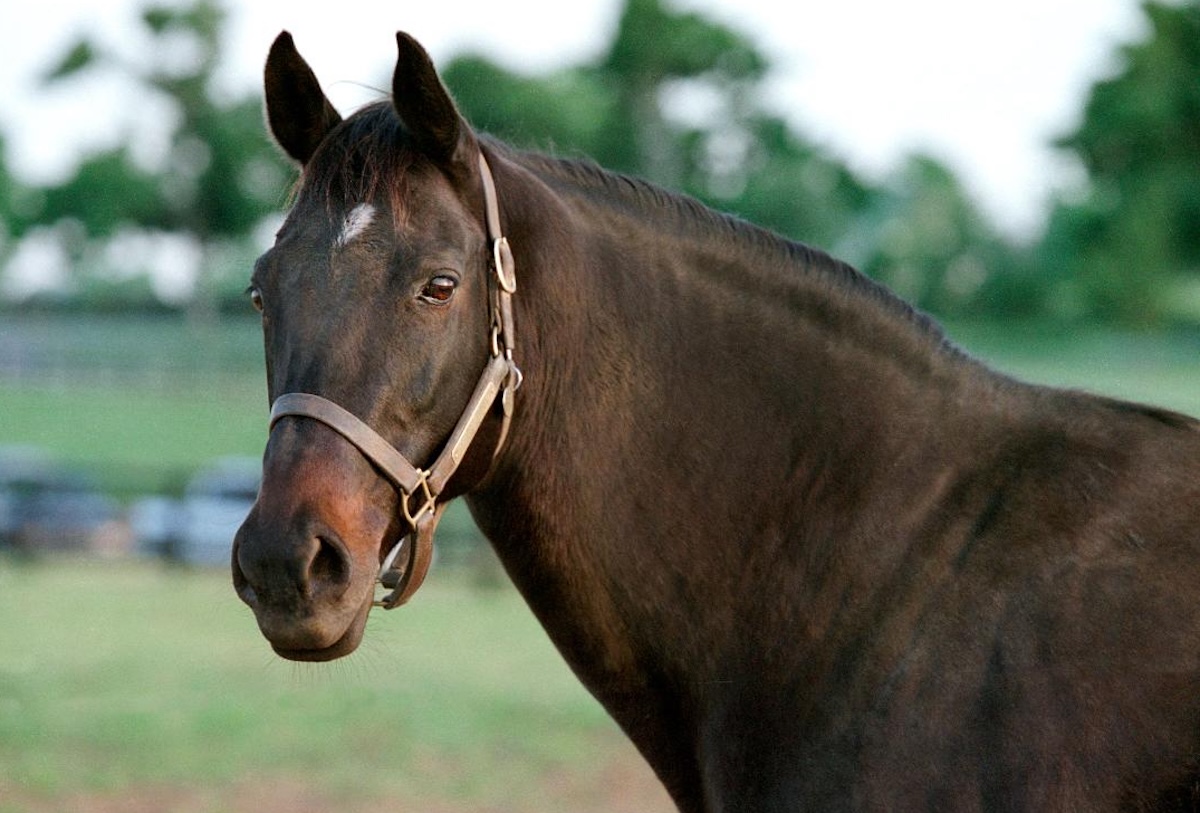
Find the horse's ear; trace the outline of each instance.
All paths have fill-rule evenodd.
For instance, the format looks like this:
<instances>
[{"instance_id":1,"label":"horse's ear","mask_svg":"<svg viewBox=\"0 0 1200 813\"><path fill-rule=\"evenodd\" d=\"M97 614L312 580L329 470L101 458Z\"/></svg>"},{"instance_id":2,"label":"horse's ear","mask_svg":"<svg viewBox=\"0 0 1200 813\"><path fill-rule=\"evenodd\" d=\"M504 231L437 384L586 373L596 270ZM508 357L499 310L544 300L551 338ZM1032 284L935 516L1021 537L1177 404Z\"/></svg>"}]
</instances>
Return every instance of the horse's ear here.
<instances>
[{"instance_id":1,"label":"horse's ear","mask_svg":"<svg viewBox=\"0 0 1200 813\"><path fill-rule=\"evenodd\" d=\"M284 151L303 166L307 164L324 138L342 119L327 99L310 67L297 51L291 34L284 31L276 39L270 49L264 72L267 119L273 135Z\"/></svg>"},{"instance_id":2,"label":"horse's ear","mask_svg":"<svg viewBox=\"0 0 1200 813\"><path fill-rule=\"evenodd\" d=\"M470 130L438 75L431 58L422 46L408 34L397 32L398 57L393 79L393 105L420 151L440 165L447 166L466 157L460 150L471 142Z\"/></svg>"}]
</instances>

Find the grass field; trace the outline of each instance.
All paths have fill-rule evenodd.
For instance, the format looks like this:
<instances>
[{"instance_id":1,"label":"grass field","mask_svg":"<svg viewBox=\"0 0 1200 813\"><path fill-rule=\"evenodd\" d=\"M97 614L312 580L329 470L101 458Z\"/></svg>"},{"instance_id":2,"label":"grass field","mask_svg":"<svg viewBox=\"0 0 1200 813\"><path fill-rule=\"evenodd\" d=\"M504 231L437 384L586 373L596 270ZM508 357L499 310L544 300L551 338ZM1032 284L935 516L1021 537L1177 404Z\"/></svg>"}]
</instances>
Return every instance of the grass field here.
<instances>
[{"instance_id":1,"label":"grass field","mask_svg":"<svg viewBox=\"0 0 1200 813\"><path fill-rule=\"evenodd\" d=\"M176 485L198 466L224 455L259 455L266 438L267 405L259 326L251 320L193 324L170 318L80 318L20 317L10 314L0 318L0 360L19 374L0 375L0 444L36 445L63 462L90 470L104 487L126 495Z\"/></svg>"},{"instance_id":2,"label":"grass field","mask_svg":"<svg viewBox=\"0 0 1200 813\"><path fill-rule=\"evenodd\" d=\"M170 320L95 319L67 322L42 319L18 320L0 324L0 356L6 344L20 344L37 362L48 363L53 374L12 380L0 376L0 444L33 444L45 448L59 459L91 469L104 482L124 493L171 479L214 458L230 454L259 455L265 441L267 409L258 325L250 321L198 326ZM1200 337L1193 335L1138 335L1099 330L1071 330L1012 325L951 325L949 334L967 349L999 369L1035 382L1081 387L1200 415Z\"/></svg>"},{"instance_id":3,"label":"grass field","mask_svg":"<svg viewBox=\"0 0 1200 813\"><path fill-rule=\"evenodd\" d=\"M983 323L950 325L949 334L960 344L995 368L1032 382L1079 388L1127 399L1155 404L1200 417L1200 335L1193 333L1130 333L1099 329L1073 329L1031 325Z\"/></svg>"},{"instance_id":4,"label":"grass field","mask_svg":"<svg viewBox=\"0 0 1200 813\"><path fill-rule=\"evenodd\" d=\"M0 813L211 811L373 811L381 808L427 811L669 811L670 805L638 756L566 669L512 588L476 590L461 571L440 567L410 607L373 617L363 651L347 662L297 667L274 658L222 573L171 569L143 563L66 560L33 565L0 560ZM0 363L12 346L34 355L33 366L51 373L0 377L0 444L35 444L62 460L91 469L102 482L128 494L227 454L259 455L267 432L258 330L253 324L190 326L168 321L58 323L0 321ZM949 330L955 339L999 369L1034 381L1086 388L1200 414L1200 339L1194 336L1139 336L1007 326L957 325Z\"/></svg>"},{"instance_id":5,"label":"grass field","mask_svg":"<svg viewBox=\"0 0 1200 813\"><path fill-rule=\"evenodd\" d=\"M662 791L630 746L568 671L512 589L478 590L453 572L437 571L416 601L401 611L373 616L362 653L326 666L289 664L272 656L250 613L235 600L226 573L170 569L148 564L64 561L32 566L0 559L0 787L0 811L253 811L260 813L329 810L511 811L670 810Z\"/></svg>"}]
</instances>

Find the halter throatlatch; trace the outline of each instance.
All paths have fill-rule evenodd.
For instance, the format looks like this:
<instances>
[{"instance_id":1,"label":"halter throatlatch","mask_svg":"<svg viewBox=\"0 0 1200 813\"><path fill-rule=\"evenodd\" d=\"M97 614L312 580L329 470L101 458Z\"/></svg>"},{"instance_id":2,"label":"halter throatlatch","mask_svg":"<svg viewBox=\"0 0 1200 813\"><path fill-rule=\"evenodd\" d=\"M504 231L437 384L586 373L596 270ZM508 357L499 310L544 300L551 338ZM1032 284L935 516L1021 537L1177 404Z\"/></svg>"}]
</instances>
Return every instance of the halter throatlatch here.
<instances>
[{"instance_id":1,"label":"halter throatlatch","mask_svg":"<svg viewBox=\"0 0 1200 813\"><path fill-rule=\"evenodd\" d=\"M388 592L373 605L391 609L407 602L423 582L432 559L433 534L447 504L438 498L463 459L484 420L500 396L503 413L502 427L495 451L497 455L508 434L513 410L513 393L520 386L522 375L512 356L515 346L512 298L516 288L515 268L512 253L501 227L497 194L490 169L481 151L479 160L484 192L487 231L491 257L488 281L491 317L490 358L463 413L438 457L427 470L416 467L365 422L332 401L311 393L288 393L278 396L271 409L270 428L286 416L316 419L338 432L375 465L399 492L399 507L408 529L383 559L377 580Z\"/></svg>"}]
</instances>

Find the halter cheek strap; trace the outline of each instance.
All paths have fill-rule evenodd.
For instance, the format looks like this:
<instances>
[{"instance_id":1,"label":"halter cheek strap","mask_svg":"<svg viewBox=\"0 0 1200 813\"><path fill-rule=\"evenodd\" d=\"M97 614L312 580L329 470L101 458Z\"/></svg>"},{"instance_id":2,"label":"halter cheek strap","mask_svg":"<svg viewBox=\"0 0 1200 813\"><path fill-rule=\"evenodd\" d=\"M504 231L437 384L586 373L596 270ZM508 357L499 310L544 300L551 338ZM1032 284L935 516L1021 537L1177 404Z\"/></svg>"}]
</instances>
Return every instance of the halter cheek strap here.
<instances>
[{"instance_id":1,"label":"halter cheek strap","mask_svg":"<svg viewBox=\"0 0 1200 813\"><path fill-rule=\"evenodd\" d=\"M432 561L433 534L447 504L438 498L464 458L483 421L500 396L503 410L503 421L495 455L506 439L513 411L513 395L523 376L513 359L514 341L512 297L516 289L514 260L506 238L502 234L497 196L492 174L482 152L479 161L483 182L488 236L491 246L491 272L488 277L491 315L491 356L460 418L439 456L427 470L418 468L366 423L334 402L315 394L293 392L278 396L271 409L270 428L285 417L306 417L322 422L343 436L380 470L399 493L399 507L409 531L396 542L381 564L378 580L389 592L373 603L388 610L407 602L421 585Z\"/></svg>"}]
</instances>

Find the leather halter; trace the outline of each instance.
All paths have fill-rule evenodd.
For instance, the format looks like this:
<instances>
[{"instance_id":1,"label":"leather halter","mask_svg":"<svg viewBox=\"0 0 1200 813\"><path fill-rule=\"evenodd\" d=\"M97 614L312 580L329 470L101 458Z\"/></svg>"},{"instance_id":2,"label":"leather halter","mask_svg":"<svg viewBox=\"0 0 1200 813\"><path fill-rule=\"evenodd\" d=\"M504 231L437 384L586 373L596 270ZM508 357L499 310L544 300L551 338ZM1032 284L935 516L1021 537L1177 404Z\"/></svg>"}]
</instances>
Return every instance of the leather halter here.
<instances>
[{"instance_id":1,"label":"leather halter","mask_svg":"<svg viewBox=\"0 0 1200 813\"><path fill-rule=\"evenodd\" d=\"M270 428L284 417L304 417L319 420L343 436L382 472L399 492L399 506L409 528L382 561L377 581L390 591L373 604L389 610L407 602L423 582L431 562L434 531L447 503L438 501L442 491L462 461L485 418L500 396L503 412L502 428L493 456L499 453L507 436L513 410L513 396L523 377L512 356L515 345L512 297L516 289L514 261L507 239L503 236L494 179L482 151L479 158L485 202L487 234L491 253L488 281L491 316L491 356L459 420L440 454L428 469L418 468L366 423L337 404L315 394L293 392L278 396L270 413Z\"/></svg>"}]
</instances>

